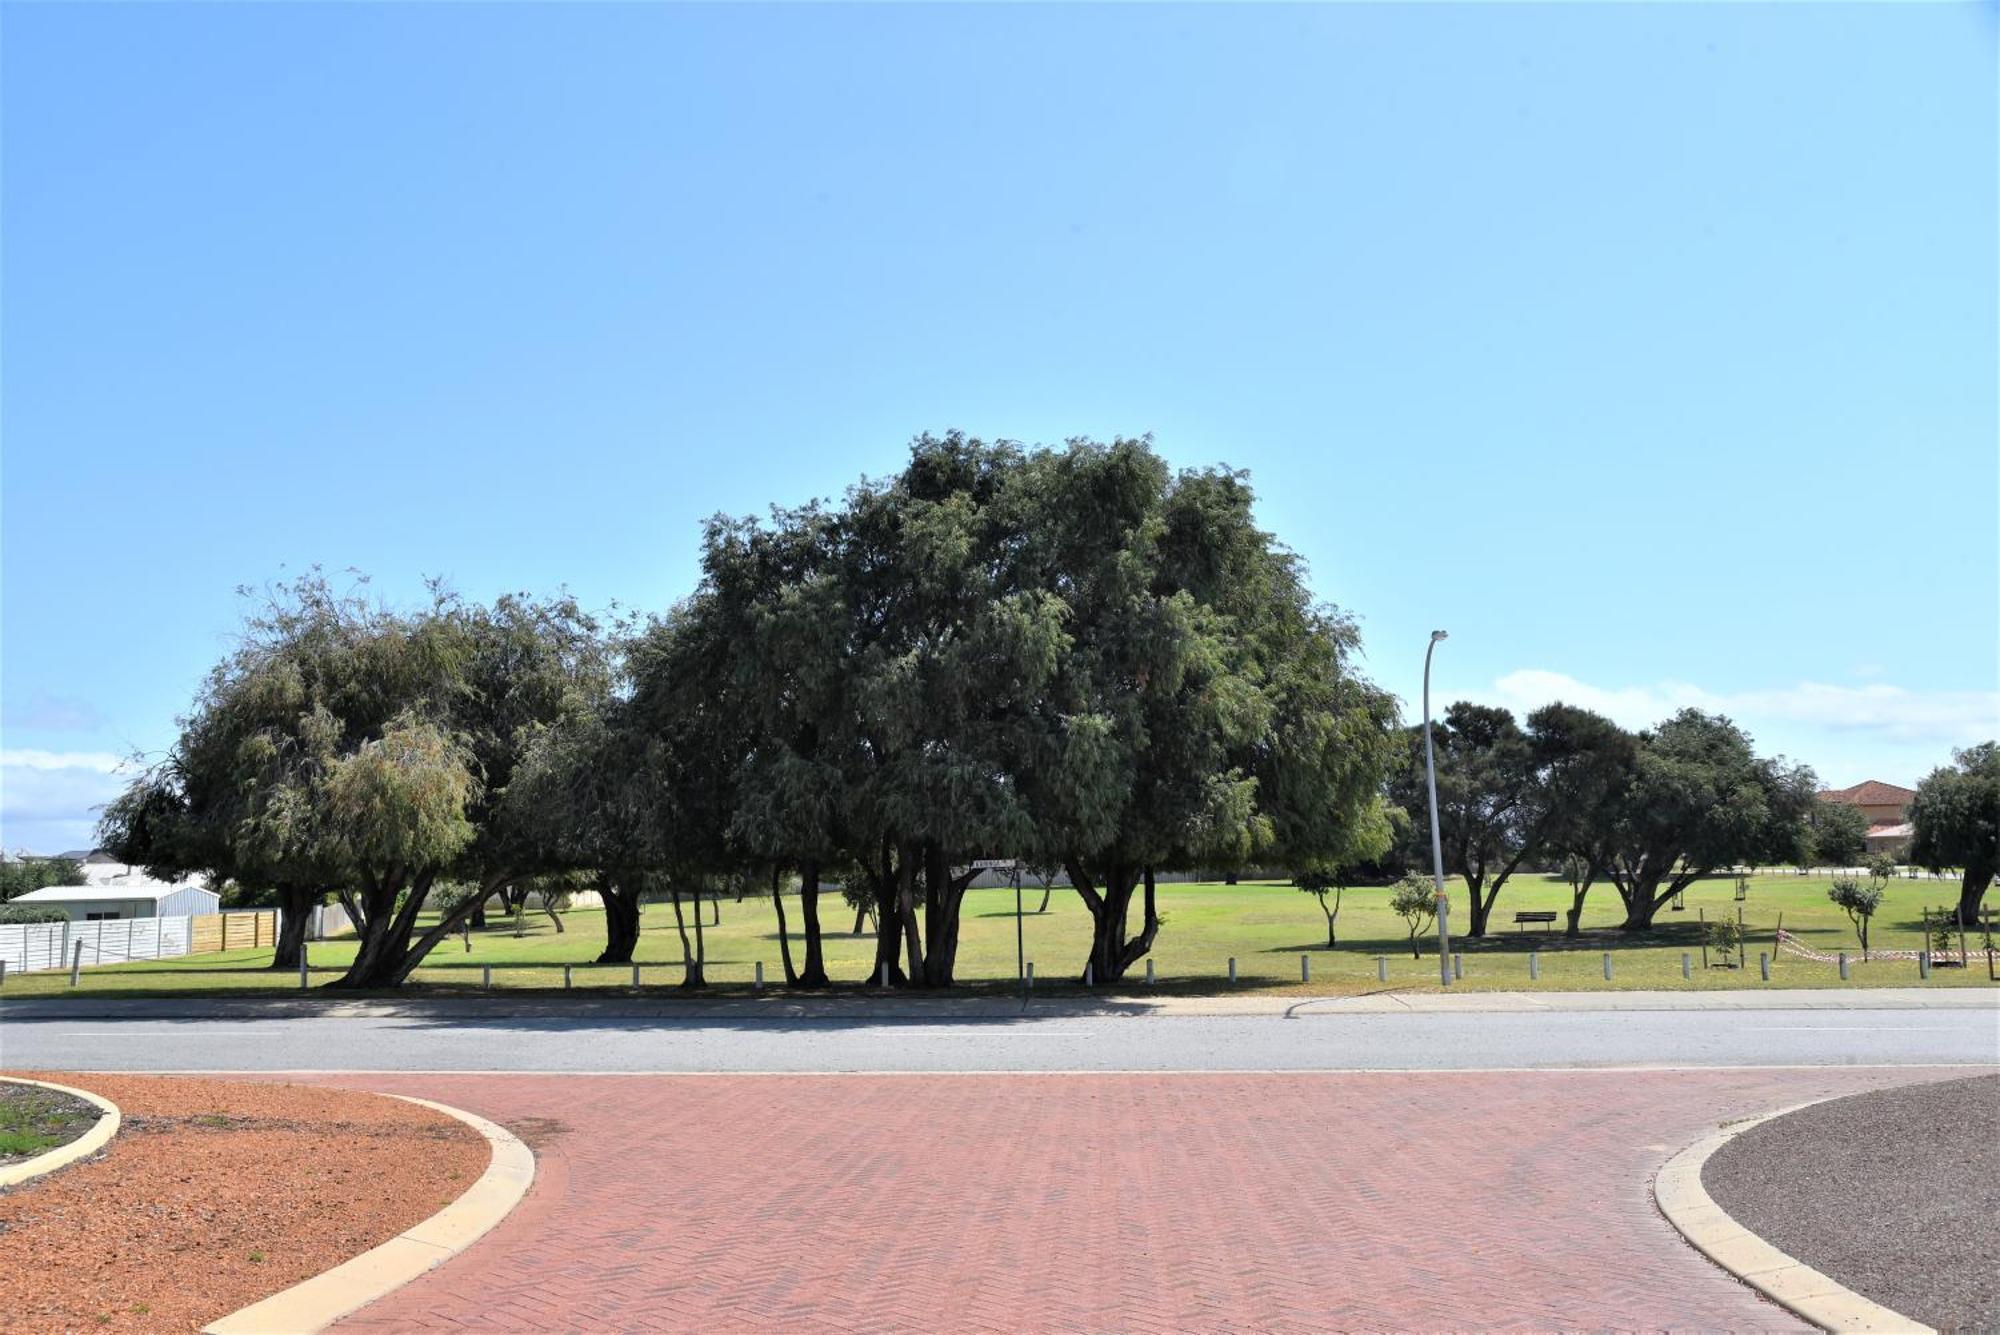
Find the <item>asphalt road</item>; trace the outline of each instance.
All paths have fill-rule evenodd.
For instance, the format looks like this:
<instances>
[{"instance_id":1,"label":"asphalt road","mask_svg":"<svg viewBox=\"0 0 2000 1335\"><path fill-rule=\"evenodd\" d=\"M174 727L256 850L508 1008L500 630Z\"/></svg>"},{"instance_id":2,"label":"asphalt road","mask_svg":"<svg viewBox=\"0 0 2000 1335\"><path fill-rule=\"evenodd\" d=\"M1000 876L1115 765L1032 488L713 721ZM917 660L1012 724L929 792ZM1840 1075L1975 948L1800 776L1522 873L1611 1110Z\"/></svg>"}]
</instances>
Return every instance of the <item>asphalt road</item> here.
<instances>
[{"instance_id":1,"label":"asphalt road","mask_svg":"<svg viewBox=\"0 0 2000 1335\"><path fill-rule=\"evenodd\" d=\"M0 1006L0 1068L81 1070L701 1072L1443 1070L1645 1067L2000 1065L2000 1011L1989 1009L1888 1009L1321 1015L1055 1015L945 1019L887 1016L686 1015L670 1009L550 1006L500 1010L477 1003L346 1007L339 1010L219 1004L160 1013L127 1008L80 1014L57 1006Z\"/></svg>"}]
</instances>

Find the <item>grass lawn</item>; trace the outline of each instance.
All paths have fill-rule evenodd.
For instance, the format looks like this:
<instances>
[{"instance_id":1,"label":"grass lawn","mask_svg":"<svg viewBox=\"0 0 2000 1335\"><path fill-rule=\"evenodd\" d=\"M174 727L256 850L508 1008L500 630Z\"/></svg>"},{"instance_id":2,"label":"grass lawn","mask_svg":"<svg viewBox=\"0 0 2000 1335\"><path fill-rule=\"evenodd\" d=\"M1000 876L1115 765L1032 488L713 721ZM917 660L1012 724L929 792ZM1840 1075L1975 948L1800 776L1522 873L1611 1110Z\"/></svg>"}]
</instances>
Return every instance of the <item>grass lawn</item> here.
<instances>
[{"instance_id":1,"label":"grass lawn","mask_svg":"<svg viewBox=\"0 0 2000 1335\"><path fill-rule=\"evenodd\" d=\"M101 1114L100 1109L74 1096L37 1086L0 1082L0 1165L31 1157L79 1138L94 1126Z\"/></svg>"},{"instance_id":2,"label":"grass lawn","mask_svg":"<svg viewBox=\"0 0 2000 1335\"><path fill-rule=\"evenodd\" d=\"M1827 877L1780 875L1753 878L1743 910L1749 948L1746 968L1703 967L1697 920L1736 915L1735 881L1717 878L1689 889L1685 911L1660 910L1657 931L1634 937L1615 930L1623 915L1610 887L1593 888L1578 941L1553 933L1516 933L1510 923L1517 910L1567 910L1570 889L1554 878L1517 877L1504 888L1494 911L1494 933L1482 941L1455 939L1466 970L1459 988L1572 990L1838 986L1837 968L1788 955L1776 960L1771 983L1761 982L1756 955L1769 949L1781 912L1785 928L1823 950L1852 952L1851 986L1914 985L1918 969L1910 962L1863 961L1846 916L1826 900ZM1153 954L1162 991L1226 993L1228 958L1238 960L1238 989L1334 995L1379 990L1377 956L1386 956L1389 988L1438 988L1434 934L1421 938L1425 956L1413 960L1403 922L1388 910L1385 887L1349 889L1339 917L1339 947L1326 949L1324 920L1313 898L1281 883L1162 885L1163 922ZM560 988L566 962L578 989L630 988L630 967L589 965L604 943L601 912L576 909L559 933L547 915L531 915L518 938L509 919L471 934L471 950L452 937L413 976L425 990L477 990L483 965L493 965L495 989ZM9 976L1 996L297 990L296 976L270 972L268 948L86 969L82 986L72 992L64 971ZM783 980L774 916L769 900L722 901L720 925L705 928L709 982L717 988L747 990L757 960L774 986ZM1036 965L1037 987L1072 987L1087 952L1090 920L1073 891L1057 888L1040 914L1041 891L1025 892L1025 954ZM966 986L1012 987L1016 975L1013 895L1005 889L971 891L964 907L957 977ZM1918 949L1923 907L1956 904L1956 882L1899 879L1890 884L1870 937L1878 949ZM872 935L851 936L852 915L835 895L821 897L827 969L839 985L857 982L873 961ZM646 906L637 958L647 990L678 983L680 953L670 905ZM353 943L336 939L310 947L314 983L326 982L352 959ZM1934 968L1930 986L1991 985L1975 939L1970 968ZM794 897L786 905L798 959L799 905ZM1540 982L1528 978L1527 953L1540 949ZM1132 991L1144 987L1143 963L1121 984ZM1681 978L1681 952L1693 954L1693 979ZM1613 953L1613 982L1602 977L1602 954ZM1300 955L1310 958L1311 983L1300 979Z\"/></svg>"}]
</instances>

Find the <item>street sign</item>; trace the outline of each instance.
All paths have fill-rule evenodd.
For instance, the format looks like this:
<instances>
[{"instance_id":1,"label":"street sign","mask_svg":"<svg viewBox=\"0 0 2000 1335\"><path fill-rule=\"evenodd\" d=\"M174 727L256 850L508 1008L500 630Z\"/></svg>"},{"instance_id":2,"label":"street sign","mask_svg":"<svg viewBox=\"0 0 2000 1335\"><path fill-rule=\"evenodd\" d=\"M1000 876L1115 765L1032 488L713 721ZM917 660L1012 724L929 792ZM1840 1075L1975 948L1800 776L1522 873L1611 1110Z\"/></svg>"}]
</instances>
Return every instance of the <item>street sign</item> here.
<instances>
[{"instance_id":1,"label":"street sign","mask_svg":"<svg viewBox=\"0 0 2000 1335\"><path fill-rule=\"evenodd\" d=\"M1018 859L981 859L973 861L970 865L975 870L1010 870L1018 866Z\"/></svg>"}]
</instances>

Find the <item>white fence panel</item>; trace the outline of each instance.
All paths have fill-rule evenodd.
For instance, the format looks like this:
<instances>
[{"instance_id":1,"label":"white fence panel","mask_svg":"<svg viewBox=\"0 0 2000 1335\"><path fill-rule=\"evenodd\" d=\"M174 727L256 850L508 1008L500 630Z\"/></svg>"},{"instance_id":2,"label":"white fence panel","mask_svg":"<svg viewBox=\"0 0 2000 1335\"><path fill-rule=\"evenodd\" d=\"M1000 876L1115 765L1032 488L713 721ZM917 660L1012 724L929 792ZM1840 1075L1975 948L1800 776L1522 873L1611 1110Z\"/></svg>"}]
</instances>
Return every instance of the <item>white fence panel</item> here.
<instances>
[{"instance_id":1,"label":"white fence panel","mask_svg":"<svg viewBox=\"0 0 2000 1335\"><path fill-rule=\"evenodd\" d=\"M83 965L90 966L187 955L191 936L191 920L187 915L167 918L135 918L64 923L0 924L0 958L5 960L10 973L68 968L80 943Z\"/></svg>"}]
</instances>

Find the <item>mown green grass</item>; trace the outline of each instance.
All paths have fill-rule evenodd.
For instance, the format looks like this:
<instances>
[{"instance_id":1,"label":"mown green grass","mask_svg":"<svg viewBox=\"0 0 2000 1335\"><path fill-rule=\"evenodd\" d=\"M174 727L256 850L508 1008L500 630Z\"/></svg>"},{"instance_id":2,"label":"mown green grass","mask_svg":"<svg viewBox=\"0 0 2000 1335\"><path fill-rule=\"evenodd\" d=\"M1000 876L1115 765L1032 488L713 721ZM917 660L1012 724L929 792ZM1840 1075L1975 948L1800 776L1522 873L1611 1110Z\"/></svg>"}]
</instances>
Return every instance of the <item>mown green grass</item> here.
<instances>
[{"instance_id":1,"label":"mown green grass","mask_svg":"<svg viewBox=\"0 0 2000 1335\"><path fill-rule=\"evenodd\" d=\"M1769 984L1760 979L1756 954L1769 950L1781 913L1785 928L1824 950L1848 949L1854 956L1850 986L1913 985L1919 980L1913 962L1861 961L1851 925L1826 898L1828 878L1773 875L1752 878L1747 903L1736 904L1734 880L1703 881L1687 893L1685 912L1660 911L1656 931L1635 937L1616 930L1623 912L1608 886L1592 890L1579 939L1512 929L1515 911L1567 909L1570 889L1555 878L1517 877L1502 892L1487 939L1455 941L1464 958L1463 989L1598 990L1839 986L1836 966L1777 956ZM1326 949L1324 920L1313 898L1280 883L1162 885L1163 924L1153 954L1161 991L1228 992L1227 960L1237 958L1237 990L1337 994L1378 990L1377 956L1386 957L1388 987L1437 988L1435 936L1421 937L1422 959L1412 959L1404 923L1388 909L1386 888L1351 888L1344 897L1336 949ZM577 989L630 988L630 966L592 966L604 942L601 912L580 909L566 914L562 933L544 914L530 914L519 937L507 918L471 935L470 951L456 936L443 943L413 978L423 990L477 990L482 966L493 965L495 989L561 988L565 963ZM297 991L296 976L267 969L272 953L265 949L89 969L74 993L62 972L10 976L0 996ZM704 928L709 983L722 988L747 988L758 960L773 986L783 980L774 914L769 899L721 902L721 924ZM1074 892L1058 888L1039 914L1040 891L1026 891L1022 932L1039 988L1072 986L1087 954L1090 921ZM1016 976L1013 896L1003 889L969 892L964 910L957 976L965 986L1013 987ZM1924 880L1892 881L1870 936L1875 949L1920 948L1922 909L1955 903L1955 883ZM849 934L854 918L835 894L821 899L827 969L838 985L859 982L873 961L873 936ZM680 947L669 905L646 906L637 958L648 990L680 981ZM1741 907L1748 937L1746 968L1702 967L1699 918L1734 915ZM313 983L327 982L353 958L350 940L312 945ZM1968 969L1935 968L1930 985L1990 985L1976 938ZM796 958L801 958L798 900L787 898ZM1527 952L1541 951L1540 982L1528 981ZM1693 979L1681 977L1681 952L1693 955ZM1454 900L1457 930L1464 927L1462 886ZM1613 981L1602 978L1602 954L1613 954ZM1311 983L1300 980L1300 955L1311 958ZM1142 964L1120 986L1143 988Z\"/></svg>"},{"instance_id":2,"label":"mown green grass","mask_svg":"<svg viewBox=\"0 0 2000 1335\"><path fill-rule=\"evenodd\" d=\"M100 1116L97 1109L72 1096L35 1086L0 1082L0 1159L22 1159L69 1142L88 1131Z\"/></svg>"}]
</instances>

